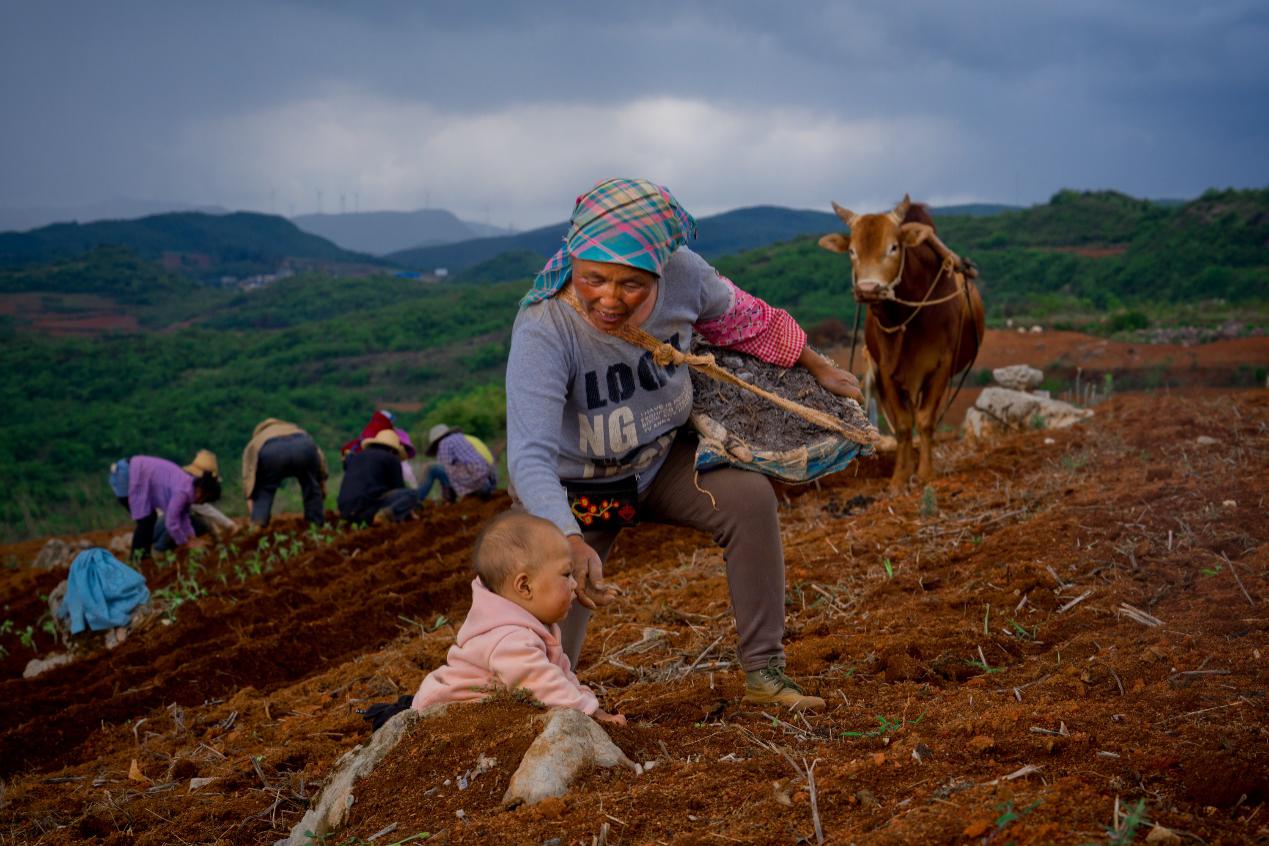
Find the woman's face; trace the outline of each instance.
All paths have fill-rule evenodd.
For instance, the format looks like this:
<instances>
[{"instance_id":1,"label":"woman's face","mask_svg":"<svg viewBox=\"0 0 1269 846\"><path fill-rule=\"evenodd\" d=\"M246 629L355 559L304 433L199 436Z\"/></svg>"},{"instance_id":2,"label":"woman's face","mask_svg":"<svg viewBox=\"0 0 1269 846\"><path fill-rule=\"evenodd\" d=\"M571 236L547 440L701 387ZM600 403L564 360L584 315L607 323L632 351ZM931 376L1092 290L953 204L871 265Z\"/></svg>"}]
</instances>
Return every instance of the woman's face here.
<instances>
[{"instance_id":1,"label":"woman's face","mask_svg":"<svg viewBox=\"0 0 1269 846\"><path fill-rule=\"evenodd\" d=\"M647 315L640 307L650 306L649 299L656 289L658 278L648 271L619 264L574 259L572 273L573 286L590 322L601 331L614 332L636 315L640 321Z\"/></svg>"}]
</instances>

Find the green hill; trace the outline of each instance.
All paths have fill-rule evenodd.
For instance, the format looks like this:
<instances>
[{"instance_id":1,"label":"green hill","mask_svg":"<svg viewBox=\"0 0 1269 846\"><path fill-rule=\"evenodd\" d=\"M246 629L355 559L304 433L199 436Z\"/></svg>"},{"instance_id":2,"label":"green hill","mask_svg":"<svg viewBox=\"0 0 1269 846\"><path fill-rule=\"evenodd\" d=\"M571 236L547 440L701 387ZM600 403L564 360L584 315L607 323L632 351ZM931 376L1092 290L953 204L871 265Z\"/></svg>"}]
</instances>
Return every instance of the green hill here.
<instances>
[{"instance_id":1,"label":"green hill","mask_svg":"<svg viewBox=\"0 0 1269 846\"><path fill-rule=\"evenodd\" d=\"M415 435L439 406L492 424L516 303L538 266L535 254L505 255L472 269L469 280L438 284L400 279L388 274L354 279L304 273L252 292L217 291L158 270L129 250L109 248L42 267L0 270L1 292L43 291L46 284L78 292L104 292L151 314L183 308L182 323L151 322L167 330L92 338L47 337L0 320L0 475L9 483L0 505L0 540L68 529L78 530L127 522L104 485L104 467L123 454L150 453L184 461L200 446L218 452L227 483L224 507L232 514L244 513L236 463L255 423L269 415L293 420L312 432L337 468L337 446L360 429L374 408L391 403ZM1269 190L1213 191L1178 207L1146 202L1108 192L1060 192L1049 204L987 217L937 216L945 242L978 262L990 319L1014 315L1079 315L1089 323L1109 327L1111 315L1182 313L1186 320L1205 319L1230 308L1263 315L1269 297ZM853 308L848 260L817 247L818 233L714 260L720 271L748 290L790 311L806 326L828 318L848 321Z\"/></svg>"},{"instance_id":2,"label":"green hill","mask_svg":"<svg viewBox=\"0 0 1269 846\"><path fill-rule=\"evenodd\" d=\"M323 264L386 265L381 259L343 250L325 239L303 231L283 217L245 212L217 215L191 212L163 214L126 221L100 221L86 224L60 223L25 232L0 232L0 266L17 267L75 259L101 245L126 246L142 259L153 261L164 259L188 276L214 280L224 275L239 277L275 272L284 261L292 261L300 267Z\"/></svg>"},{"instance_id":3,"label":"green hill","mask_svg":"<svg viewBox=\"0 0 1269 846\"><path fill-rule=\"evenodd\" d=\"M156 264L142 260L128 247L104 245L95 247L76 257L57 260L52 263L22 267L0 267L0 293L24 293L29 292L94 294L108 297L121 304L137 306L154 304L194 293L200 286L187 278L163 270Z\"/></svg>"}]
</instances>

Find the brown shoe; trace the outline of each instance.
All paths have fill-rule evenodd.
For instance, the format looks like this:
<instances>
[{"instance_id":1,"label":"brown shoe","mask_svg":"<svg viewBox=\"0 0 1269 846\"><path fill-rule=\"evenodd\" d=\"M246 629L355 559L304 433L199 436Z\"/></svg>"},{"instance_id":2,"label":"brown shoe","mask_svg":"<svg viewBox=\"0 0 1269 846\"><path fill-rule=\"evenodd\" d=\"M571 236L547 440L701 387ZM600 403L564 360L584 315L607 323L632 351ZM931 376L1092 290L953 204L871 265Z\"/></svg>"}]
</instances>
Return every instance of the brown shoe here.
<instances>
[{"instance_id":1,"label":"brown shoe","mask_svg":"<svg viewBox=\"0 0 1269 846\"><path fill-rule=\"evenodd\" d=\"M750 704L765 705L776 704L794 711L820 710L826 707L826 701L819 697L807 695L801 687L784 673L784 668L775 656L769 660L767 668L746 673L746 691L742 701Z\"/></svg>"}]
</instances>

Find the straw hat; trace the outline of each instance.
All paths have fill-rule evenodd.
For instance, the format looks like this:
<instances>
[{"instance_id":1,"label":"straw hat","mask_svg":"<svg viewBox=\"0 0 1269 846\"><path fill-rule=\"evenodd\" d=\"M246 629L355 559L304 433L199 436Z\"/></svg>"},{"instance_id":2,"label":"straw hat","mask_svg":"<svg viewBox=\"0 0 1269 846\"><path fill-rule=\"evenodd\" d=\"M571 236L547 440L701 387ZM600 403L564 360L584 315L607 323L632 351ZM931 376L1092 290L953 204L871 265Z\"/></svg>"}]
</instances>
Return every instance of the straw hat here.
<instances>
[{"instance_id":1,"label":"straw hat","mask_svg":"<svg viewBox=\"0 0 1269 846\"><path fill-rule=\"evenodd\" d=\"M204 449L198 451L193 461L189 464L184 466L184 471L200 479L205 473L209 473L219 481L219 473L217 457L213 452Z\"/></svg>"},{"instance_id":2,"label":"straw hat","mask_svg":"<svg viewBox=\"0 0 1269 846\"><path fill-rule=\"evenodd\" d=\"M444 424L436 424L429 430L428 443L425 451L428 456L435 456L439 441L447 435L462 432L457 428L452 429Z\"/></svg>"},{"instance_id":3,"label":"straw hat","mask_svg":"<svg viewBox=\"0 0 1269 846\"><path fill-rule=\"evenodd\" d=\"M373 444L378 444L390 447L399 454L402 460L406 460L407 458L405 450L397 433L392 429L384 429L375 434L373 437L363 439L362 444L363 449Z\"/></svg>"}]
</instances>

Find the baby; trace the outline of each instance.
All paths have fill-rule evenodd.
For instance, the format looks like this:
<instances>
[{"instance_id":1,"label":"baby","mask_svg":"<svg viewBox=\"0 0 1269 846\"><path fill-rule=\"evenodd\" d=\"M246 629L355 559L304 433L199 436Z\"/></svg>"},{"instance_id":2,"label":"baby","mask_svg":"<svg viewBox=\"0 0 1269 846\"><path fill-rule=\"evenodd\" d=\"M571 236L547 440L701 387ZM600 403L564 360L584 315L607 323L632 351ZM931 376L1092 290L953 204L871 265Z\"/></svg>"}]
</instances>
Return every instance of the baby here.
<instances>
[{"instance_id":1,"label":"baby","mask_svg":"<svg viewBox=\"0 0 1269 846\"><path fill-rule=\"evenodd\" d=\"M571 544L551 522L515 510L496 517L478 536L473 555L477 576L472 583L472 607L447 655L446 664L427 675L410 705L420 710L437 703L481 700L487 697L494 686L524 689L546 706L575 708L603 722L626 724L625 716L602 711L595 695L576 678L561 647L558 623L565 617L573 599L576 582L572 574Z\"/></svg>"}]
</instances>

